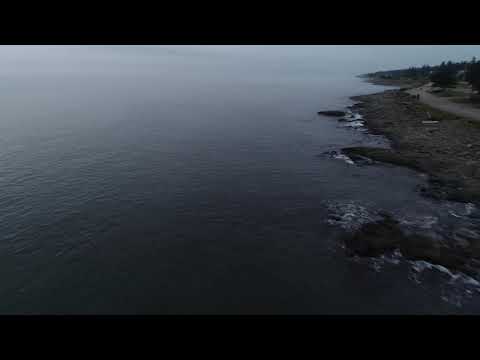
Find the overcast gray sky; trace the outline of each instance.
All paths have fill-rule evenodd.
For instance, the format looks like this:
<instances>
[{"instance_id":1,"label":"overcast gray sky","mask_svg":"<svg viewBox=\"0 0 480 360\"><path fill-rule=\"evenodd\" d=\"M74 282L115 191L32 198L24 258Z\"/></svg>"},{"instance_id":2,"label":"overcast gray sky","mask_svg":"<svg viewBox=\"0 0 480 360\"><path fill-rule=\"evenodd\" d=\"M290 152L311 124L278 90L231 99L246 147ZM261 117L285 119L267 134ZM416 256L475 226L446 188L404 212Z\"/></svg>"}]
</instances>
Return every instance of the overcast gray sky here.
<instances>
[{"instance_id":1,"label":"overcast gray sky","mask_svg":"<svg viewBox=\"0 0 480 360\"><path fill-rule=\"evenodd\" d=\"M474 56L480 57L480 45L383 45L379 46L365 45L277 46L262 45L248 46L233 45L219 46L181 45L183 46L0 46L0 72L8 73L12 71L22 73L29 72L32 67L54 71L92 64L110 66L107 64L131 64L160 63L166 66L184 61L191 62L215 62L216 54L221 54L222 62L234 64L241 64L245 66L260 64L280 67L293 64L306 70L319 67L340 71L345 74L354 74L429 64L433 65L448 60L457 61L470 59Z\"/></svg>"},{"instance_id":2,"label":"overcast gray sky","mask_svg":"<svg viewBox=\"0 0 480 360\"><path fill-rule=\"evenodd\" d=\"M364 62L370 61L372 68L386 68L399 67L420 66L425 64L429 64L433 65L441 62L450 60L455 61L469 60L474 56L480 57L480 45L402 45L368 46L357 46L351 47L351 51L361 55L360 56Z\"/></svg>"},{"instance_id":3,"label":"overcast gray sky","mask_svg":"<svg viewBox=\"0 0 480 360\"><path fill-rule=\"evenodd\" d=\"M480 59L480 45L335 45L305 46L250 46L246 47L238 46L227 47L235 49L239 52L243 50L254 51L260 53L278 53L278 55L289 56L288 54L300 61L308 59L318 61L333 62L343 64L354 72L384 70L428 64L433 65L449 60L456 61L468 60L475 56Z\"/></svg>"}]
</instances>

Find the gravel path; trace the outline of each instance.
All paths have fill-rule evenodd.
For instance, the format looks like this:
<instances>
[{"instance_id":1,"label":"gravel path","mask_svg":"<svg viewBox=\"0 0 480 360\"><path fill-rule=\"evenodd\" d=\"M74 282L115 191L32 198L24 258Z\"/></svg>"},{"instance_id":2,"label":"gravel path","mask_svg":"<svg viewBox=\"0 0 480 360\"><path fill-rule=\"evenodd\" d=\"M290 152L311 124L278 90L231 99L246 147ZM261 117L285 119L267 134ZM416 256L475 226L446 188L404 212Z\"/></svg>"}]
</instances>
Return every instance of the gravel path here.
<instances>
[{"instance_id":1,"label":"gravel path","mask_svg":"<svg viewBox=\"0 0 480 360\"><path fill-rule=\"evenodd\" d=\"M434 95L427 92L428 86L421 86L423 87L413 89L408 91L411 95L420 95L420 101L430 106L438 109L455 115L472 119L480 122L480 109L469 106L465 104L460 104L452 102L447 98Z\"/></svg>"}]
</instances>

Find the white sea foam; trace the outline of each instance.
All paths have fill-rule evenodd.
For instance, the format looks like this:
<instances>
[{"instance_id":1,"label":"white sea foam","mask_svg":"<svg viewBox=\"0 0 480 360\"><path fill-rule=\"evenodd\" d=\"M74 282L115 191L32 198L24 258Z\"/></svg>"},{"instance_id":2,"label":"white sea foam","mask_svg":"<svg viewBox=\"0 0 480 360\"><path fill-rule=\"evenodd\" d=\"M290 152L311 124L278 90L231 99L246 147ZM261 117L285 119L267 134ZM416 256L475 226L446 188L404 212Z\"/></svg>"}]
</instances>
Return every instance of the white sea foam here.
<instances>
[{"instance_id":1,"label":"white sea foam","mask_svg":"<svg viewBox=\"0 0 480 360\"><path fill-rule=\"evenodd\" d=\"M364 119L362 115L358 113L354 113L350 111L349 111L345 117L344 116L343 120L351 122L352 121L356 121Z\"/></svg>"},{"instance_id":2,"label":"white sea foam","mask_svg":"<svg viewBox=\"0 0 480 360\"><path fill-rule=\"evenodd\" d=\"M437 275L438 284L442 293L441 299L457 307L461 307L463 303L474 296L480 296L480 281L462 272L453 271L442 265L436 264L423 260L412 261L404 258L399 249L392 253L388 253L377 257L365 258L354 258L356 262L362 263L371 268L374 272L379 272L388 266L409 265L410 270L409 277L418 284L422 284L423 281L427 281L431 285L436 284L431 282L431 276L426 274ZM327 205L329 210L332 215L327 219L327 223L334 226L338 226L348 231L355 231L365 224L379 220L381 217L377 212L369 209L375 208L366 204L360 204L353 201L347 201L345 202L332 202ZM431 215L427 216L411 215L399 220L402 225L421 231L435 231L436 227L441 225L440 219L436 216ZM472 209L472 206L466 208Z\"/></svg>"},{"instance_id":3,"label":"white sea foam","mask_svg":"<svg viewBox=\"0 0 480 360\"><path fill-rule=\"evenodd\" d=\"M476 210L476 206L475 205L471 203L467 203L466 205L465 203L465 209L466 215L470 215Z\"/></svg>"},{"instance_id":4,"label":"white sea foam","mask_svg":"<svg viewBox=\"0 0 480 360\"><path fill-rule=\"evenodd\" d=\"M351 165L352 165L356 164L347 156L339 153L340 154L337 154L333 155L333 158L340 160L342 160Z\"/></svg>"},{"instance_id":5,"label":"white sea foam","mask_svg":"<svg viewBox=\"0 0 480 360\"><path fill-rule=\"evenodd\" d=\"M419 228L424 229L430 229L435 225L438 223L438 217L432 216L419 216L412 219L408 218L404 218L399 220L402 225L405 225Z\"/></svg>"},{"instance_id":6,"label":"white sea foam","mask_svg":"<svg viewBox=\"0 0 480 360\"><path fill-rule=\"evenodd\" d=\"M347 230L353 230L357 229L366 223L378 220L380 217L374 213L368 210L366 206L357 203L353 201L347 202L334 202L327 204L328 209L332 216L327 219L327 223L331 225L339 226Z\"/></svg>"},{"instance_id":7,"label":"white sea foam","mask_svg":"<svg viewBox=\"0 0 480 360\"><path fill-rule=\"evenodd\" d=\"M472 277L460 272L453 272L443 266L437 264L433 264L422 260L418 261L409 261L412 267L411 279L420 285L422 282L422 273L426 271L437 271L447 276L449 280L440 284L442 293L441 299L446 302L455 306L460 307L463 305L464 301L474 296L474 293L480 294L480 282Z\"/></svg>"},{"instance_id":8,"label":"white sea foam","mask_svg":"<svg viewBox=\"0 0 480 360\"><path fill-rule=\"evenodd\" d=\"M466 203L463 208L459 208L459 204L451 204L450 206L454 207L456 209L454 210L449 210L448 213L453 216L457 218L464 218L470 216L475 210L476 212L476 207L475 205L471 203Z\"/></svg>"},{"instance_id":9,"label":"white sea foam","mask_svg":"<svg viewBox=\"0 0 480 360\"><path fill-rule=\"evenodd\" d=\"M356 128L365 126L363 121L350 121L352 122L348 122L344 124L343 123L343 127L347 127Z\"/></svg>"},{"instance_id":10,"label":"white sea foam","mask_svg":"<svg viewBox=\"0 0 480 360\"><path fill-rule=\"evenodd\" d=\"M451 210L447 211L449 212L449 214L457 218L463 218L463 216L457 214L453 211Z\"/></svg>"},{"instance_id":11,"label":"white sea foam","mask_svg":"<svg viewBox=\"0 0 480 360\"><path fill-rule=\"evenodd\" d=\"M422 260L416 261L410 261L413 270L418 273L421 273L426 270L436 270L442 273L447 275L449 278L449 283L452 284L460 282L465 285L469 285L477 288L476 290L480 293L480 282L477 280L463 273L459 272L454 273L445 267L441 265L435 264Z\"/></svg>"}]
</instances>

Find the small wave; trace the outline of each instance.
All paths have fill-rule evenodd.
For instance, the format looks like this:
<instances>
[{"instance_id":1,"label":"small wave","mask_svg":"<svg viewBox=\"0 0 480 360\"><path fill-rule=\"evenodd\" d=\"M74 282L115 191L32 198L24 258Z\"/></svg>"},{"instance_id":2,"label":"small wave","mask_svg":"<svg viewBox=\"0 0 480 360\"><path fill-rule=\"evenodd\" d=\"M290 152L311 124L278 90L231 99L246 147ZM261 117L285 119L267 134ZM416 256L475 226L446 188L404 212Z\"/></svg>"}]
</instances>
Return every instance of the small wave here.
<instances>
[{"instance_id":1,"label":"small wave","mask_svg":"<svg viewBox=\"0 0 480 360\"><path fill-rule=\"evenodd\" d=\"M343 161L351 165L355 165L355 163L351 158L344 154L339 151L334 150L332 151L328 151L323 153L322 155L330 156L330 157L334 159Z\"/></svg>"},{"instance_id":2,"label":"small wave","mask_svg":"<svg viewBox=\"0 0 480 360\"><path fill-rule=\"evenodd\" d=\"M477 209L475 205L473 203L469 203L465 204L461 208L459 205L461 204L452 204L454 203L450 204L450 207L453 207L453 209L449 208L448 213L452 216L458 218L465 218L469 217L474 213L475 213Z\"/></svg>"},{"instance_id":3,"label":"small wave","mask_svg":"<svg viewBox=\"0 0 480 360\"><path fill-rule=\"evenodd\" d=\"M410 261L412 272L411 276L414 281L419 284L422 284L421 276L424 271L436 271L447 276L449 281L442 286L442 293L441 300L458 307L462 307L465 300L473 297L474 293L480 294L480 282L477 280L461 272L455 273L441 265L433 264L423 260L417 261Z\"/></svg>"},{"instance_id":4,"label":"small wave","mask_svg":"<svg viewBox=\"0 0 480 360\"><path fill-rule=\"evenodd\" d=\"M471 215L475 210L476 212L476 206L472 203L468 203L466 204L465 205L465 209L466 215Z\"/></svg>"},{"instance_id":5,"label":"small wave","mask_svg":"<svg viewBox=\"0 0 480 360\"><path fill-rule=\"evenodd\" d=\"M405 225L411 227L423 229L431 229L434 225L438 224L438 217L434 216L419 216L421 217L416 217L412 219L407 218L399 219L400 224Z\"/></svg>"},{"instance_id":6,"label":"small wave","mask_svg":"<svg viewBox=\"0 0 480 360\"><path fill-rule=\"evenodd\" d=\"M449 214L457 218L463 218L463 216L456 214L454 211L450 210L449 209Z\"/></svg>"},{"instance_id":7,"label":"small wave","mask_svg":"<svg viewBox=\"0 0 480 360\"><path fill-rule=\"evenodd\" d=\"M343 117L342 120L345 121L349 122L363 120L363 116L361 114L352 112L353 111L348 111L346 116Z\"/></svg>"},{"instance_id":8,"label":"small wave","mask_svg":"<svg viewBox=\"0 0 480 360\"><path fill-rule=\"evenodd\" d=\"M419 260L417 261L411 261L412 267L412 269L418 273L422 272L427 269L429 270L434 269L435 269L448 275L452 277L453 277L453 275L451 271L444 267L445 266L433 264L423 260Z\"/></svg>"},{"instance_id":9,"label":"small wave","mask_svg":"<svg viewBox=\"0 0 480 360\"><path fill-rule=\"evenodd\" d=\"M341 126L344 127L357 128L364 127L364 122L362 121L353 121L345 123Z\"/></svg>"},{"instance_id":10,"label":"small wave","mask_svg":"<svg viewBox=\"0 0 480 360\"><path fill-rule=\"evenodd\" d=\"M333 154L333 158L340 160L342 160L351 165L353 165L355 164L353 160L352 160L347 156L343 154L339 153L334 155Z\"/></svg>"},{"instance_id":11,"label":"small wave","mask_svg":"<svg viewBox=\"0 0 480 360\"><path fill-rule=\"evenodd\" d=\"M367 209L366 206L358 204L353 201L347 202L335 202L326 204L330 214L326 222L330 225L339 226L344 229L349 230L355 230L367 223L381 219L379 215Z\"/></svg>"},{"instance_id":12,"label":"small wave","mask_svg":"<svg viewBox=\"0 0 480 360\"><path fill-rule=\"evenodd\" d=\"M384 269L385 266L390 265L399 265L402 260L402 253L397 249L391 253L382 255L377 257L369 257L364 259L368 266L374 270L374 271L379 272ZM356 262L361 262L360 258L356 257Z\"/></svg>"}]
</instances>

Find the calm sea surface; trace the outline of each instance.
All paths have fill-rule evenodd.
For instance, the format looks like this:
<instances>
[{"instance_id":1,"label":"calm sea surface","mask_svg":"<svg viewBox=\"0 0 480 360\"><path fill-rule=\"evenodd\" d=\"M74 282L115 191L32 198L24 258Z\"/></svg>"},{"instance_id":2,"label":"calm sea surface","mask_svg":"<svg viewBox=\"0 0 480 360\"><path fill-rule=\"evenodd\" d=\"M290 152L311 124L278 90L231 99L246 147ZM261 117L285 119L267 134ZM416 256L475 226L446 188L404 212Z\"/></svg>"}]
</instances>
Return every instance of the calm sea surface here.
<instances>
[{"instance_id":1,"label":"calm sea surface","mask_svg":"<svg viewBox=\"0 0 480 360\"><path fill-rule=\"evenodd\" d=\"M316 112L323 109L339 109L352 103L348 97L384 90L355 78L356 71L345 71L348 59L336 64L334 53L323 54L314 48L168 47L79 47L1 48L0 73L0 313L126 313L130 314L265 313L287 314L430 313L480 312L480 302L474 291L450 286L445 274L434 269L418 273L406 261L373 261L346 258L339 239L344 228L326 223L331 213L351 214L352 222L380 208L414 219L445 218L449 204L437 205L419 197L414 188L425 181L418 173L391 166L359 167L321 153L354 145L382 143L382 139L342 126L334 120L317 116Z\"/></svg>"}]
</instances>

